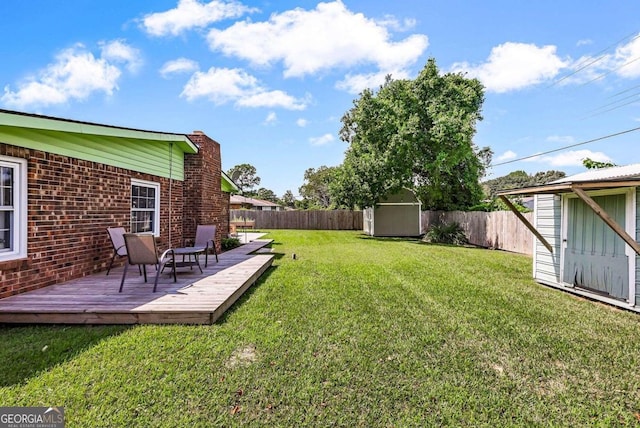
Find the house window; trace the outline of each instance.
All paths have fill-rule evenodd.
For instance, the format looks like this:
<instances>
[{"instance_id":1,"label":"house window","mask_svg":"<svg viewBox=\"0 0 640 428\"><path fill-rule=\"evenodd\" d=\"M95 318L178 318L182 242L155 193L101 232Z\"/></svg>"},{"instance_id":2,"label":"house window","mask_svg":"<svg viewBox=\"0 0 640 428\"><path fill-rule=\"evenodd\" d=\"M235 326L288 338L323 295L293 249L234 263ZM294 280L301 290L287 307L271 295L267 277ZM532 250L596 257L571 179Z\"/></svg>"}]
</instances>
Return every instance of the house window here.
<instances>
[{"instance_id":1,"label":"house window","mask_svg":"<svg viewBox=\"0 0 640 428\"><path fill-rule=\"evenodd\" d=\"M159 201L160 187L159 183L149 182L131 179L131 233L150 232L157 236L159 235L159 209L160 205Z\"/></svg>"},{"instance_id":2,"label":"house window","mask_svg":"<svg viewBox=\"0 0 640 428\"><path fill-rule=\"evenodd\" d=\"M26 257L27 243L27 161L22 159L0 156L0 261L22 258Z\"/></svg>"}]
</instances>

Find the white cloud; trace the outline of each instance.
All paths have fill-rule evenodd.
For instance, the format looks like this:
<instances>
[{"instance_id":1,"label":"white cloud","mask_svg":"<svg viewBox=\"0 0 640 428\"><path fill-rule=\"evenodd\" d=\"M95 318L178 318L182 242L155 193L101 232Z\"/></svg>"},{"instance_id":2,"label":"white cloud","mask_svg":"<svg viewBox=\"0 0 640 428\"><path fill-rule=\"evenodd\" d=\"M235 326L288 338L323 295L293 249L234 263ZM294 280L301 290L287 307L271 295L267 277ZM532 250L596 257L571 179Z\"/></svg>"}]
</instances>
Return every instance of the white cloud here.
<instances>
[{"instance_id":1,"label":"white cloud","mask_svg":"<svg viewBox=\"0 0 640 428\"><path fill-rule=\"evenodd\" d=\"M298 99L280 90L267 91L267 90L258 87L254 93L248 93L237 101L237 105L245 107L270 107L272 108L279 107L291 110L303 110L307 107L308 100L304 99Z\"/></svg>"},{"instance_id":2,"label":"white cloud","mask_svg":"<svg viewBox=\"0 0 640 428\"><path fill-rule=\"evenodd\" d=\"M594 152L586 149L584 150L580 150L561 152L557 154L549 155L543 155L525 160L529 162L543 163L553 167L563 167L582 166L582 159L589 158L595 161L602 162L612 162L611 158L602 152Z\"/></svg>"},{"instance_id":3,"label":"white cloud","mask_svg":"<svg viewBox=\"0 0 640 428\"><path fill-rule=\"evenodd\" d=\"M496 161L505 161L509 160L514 159L518 156L517 155L514 151L508 150L496 158Z\"/></svg>"},{"instance_id":4,"label":"white cloud","mask_svg":"<svg viewBox=\"0 0 640 428\"><path fill-rule=\"evenodd\" d=\"M139 50L128 45L123 40L113 40L115 41L103 42L100 43L101 49L101 57L106 60L117 63L124 63L129 71L134 73L139 70L143 63L140 52Z\"/></svg>"},{"instance_id":5,"label":"white cloud","mask_svg":"<svg viewBox=\"0 0 640 428\"><path fill-rule=\"evenodd\" d=\"M279 107L292 110L303 110L307 104L307 100L297 99L280 90L270 91L261 86L259 81L253 76L240 69L217 68L213 67L206 72L195 72L185 86L181 95L190 101L203 97L219 105L229 102L234 102L237 106L248 107Z\"/></svg>"},{"instance_id":6,"label":"white cloud","mask_svg":"<svg viewBox=\"0 0 640 428\"><path fill-rule=\"evenodd\" d=\"M476 66L465 62L453 64L452 70L456 72L467 72L469 76L478 78L486 87L488 91L500 93L517 90L552 79L557 76L560 71L570 65L568 61L560 58L556 53L556 47L551 45L541 47L531 44L508 42L493 48L487 61Z\"/></svg>"},{"instance_id":7,"label":"white cloud","mask_svg":"<svg viewBox=\"0 0 640 428\"><path fill-rule=\"evenodd\" d=\"M580 47L581 46L589 45L593 44L593 41L590 39L580 39L576 44L576 46Z\"/></svg>"},{"instance_id":8,"label":"white cloud","mask_svg":"<svg viewBox=\"0 0 640 428\"><path fill-rule=\"evenodd\" d=\"M300 127L306 127L309 123L308 119L300 118L296 120L296 125Z\"/></svg>"},{"instance_id":9,"label":"white cloud","mask_svg":"<svg viewBox=\"0 0 640 428\"><path fill-rule=\"evenodd\" d=\"M640 33L628 42L617 47L614 53L602 55L595 57L587 55L573 62L570 67L575 74L570 75L563 79L562 84L582 84L605 79L608 76L618 76L624 78L632 79L640 77Z\"/></svg>"},{"instance_id":10,"label":"white cloud","mask_svg":"<svg viewBox=\"0 0 640 428\"><path fill-rule=\"evenodd\" d=\"M391 15L387 15L381 20L377 20L377 23L382 26L389 28L395 31L401 32L408 31L416 27L417 21L411 18L404 19L403 21L399 21L395 16Z\"/></svg>"},{"instance_id":11,"label":"white cloud","mask_svg":"<svg viewBox=\"0 0 640 428\"><path fill-rule=\"evenodd\" d=\"M318 137L310 137L309 142L314 146L320 146L328 144L334 141L335 141L335 137L332 134L328 133Z\"/></svg>"},{"instance_id":12,"label":"white cloud","mask_svg":"<svg viewBox=\"0 0 640 428\"><path fill-rule=\"evenodd\" d=\"M171 35L176 36L184 32L193 28L202 28L212 23L231 18L236 18L248 13L254 12L256 9L250 8L235 1L214 0L207 3L203 3L197 0L179 0L177 7L168 11L148 14L142 19L142 27L149 34L153 36L164 36Z\"/></svg>"},{"instance_id":13,"label":"white cloud","mask_svg":"<svg viewBox=\"0 0 640 428\"><path fill-rule=\"evenodd\" d=\"M163 78L167 78L171 75L175 74L184 73L190 73L195 71L199 69L199 66L197 62L186 58L178 58L178 59L169 61L164 64L159 71Z\"/></svg>"},{"instance_id":14,"label":"white cloud","mask_svg":"<svg viewBox=\"0 0 640 428\"><path fill-rule=\"evenodd\" d=\"M265 22L253 22L249 21L237 22L225 30L213 29L208 33L208 41L211 49L221 51L227 55L239 57L259 66L267 66L280 61L284 64L284 77L298 77L338 67L348 67L363 64L373 64L382 70L403 69L412 64L422 55L428 45L428 38L424 35L412 35L399 42L391 41L387 27L367 18L363 14L350 12L340 0L327 3L319 3L316 9L307 11L300 8L273 15Z\"/></svg>"},{"instance_id":15,"label":"white cloud","mask_svg":"<svg viewBox=\"0 0 640 428\"><path fill-rule=\"evenodd\" d=\"M559 143L564 145L576 143L575 142L575 138L572 136L564 136L554 135L546 138L546 142Z\"/></svg>"},{"instance_id":16,"label":"white cloud","mask_svg":"<svg viewBox=\"0 0 640 428\"><path fill-rule=\"evenodd\" d=\"M269 112L263 123L263 124L267 125L271 125L276 123L277 121L277 115L276 113L272 111L273 112Z\"/></svg>"},{"instance_id":17,"label":"white cloud","mask_svg":"<svg viewBox=\"0 0 640 428\"><path fill-rule=\"evenodd\" d=\"M387 71L381 71L376 73L348 75L341 81L336 83L336 88L346 91L353 94L358 94L365 89L375 89L382 85L385 81L387 75L391 75L393 79L405 79L409 78L409 74L404 69L391 72Z\"/></svg>"},{"instance_id":18,"label":"white cloud","mask_svg":"<svg viewBox=\"0 0 640 428\"><path fill-rule=\"evenodd\" d=\"M55 61L22 82L18 83L15 91L6 85L0 101L9 106L20 108L31 106L41 107L58 104L62 104L72 100L82 101L97 91L111 96L118 87L117 82L123 71L105 57L97 58L82 45L79 44L71 48L63 50L55 57ZM109 44L105 44L102 52L112 59L116 57L117 52L125 52L125 50L118 50L110 51ZM121 55L117 62L124 60ZM124 46L122 42L116 42Z\"/></svg>"},{"instance_id":19,"label":"white cloud","mask_svg":"<svg viewBox=\"0 0 640 428\"><path fill-rule=\"evenodd\" d=\"M625 78L635 78L640 77L640 34L636 35L630 42L617 48L612 58L611 65L612 70L615 70L618 75Z\"/></svg>"}]
</instances>

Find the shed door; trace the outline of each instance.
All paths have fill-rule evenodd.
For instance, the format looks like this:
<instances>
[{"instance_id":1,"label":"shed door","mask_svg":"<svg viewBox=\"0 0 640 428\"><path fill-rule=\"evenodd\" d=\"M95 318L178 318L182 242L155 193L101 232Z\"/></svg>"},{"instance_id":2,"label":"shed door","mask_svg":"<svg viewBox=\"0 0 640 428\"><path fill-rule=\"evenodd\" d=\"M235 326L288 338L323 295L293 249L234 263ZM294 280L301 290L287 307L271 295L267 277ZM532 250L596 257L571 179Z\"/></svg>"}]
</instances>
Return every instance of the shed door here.
<instances>
[{"instance_id":1,"label":"shed door","mask_svg":"<svg viewBox=\"0 0 640 428\"><path fill-rule=\"evenodd\" d=\"M564 282L616 298L626 300L628 296L629 279L628 268L628 258L625 254L625 242L596 215L594 211L578 198L570 198L568 202L567 243L564 256ZM625 204L626 198L625 194L592 197L618 224L624 227L625 223Z\"/></svg>"}]
</instances>

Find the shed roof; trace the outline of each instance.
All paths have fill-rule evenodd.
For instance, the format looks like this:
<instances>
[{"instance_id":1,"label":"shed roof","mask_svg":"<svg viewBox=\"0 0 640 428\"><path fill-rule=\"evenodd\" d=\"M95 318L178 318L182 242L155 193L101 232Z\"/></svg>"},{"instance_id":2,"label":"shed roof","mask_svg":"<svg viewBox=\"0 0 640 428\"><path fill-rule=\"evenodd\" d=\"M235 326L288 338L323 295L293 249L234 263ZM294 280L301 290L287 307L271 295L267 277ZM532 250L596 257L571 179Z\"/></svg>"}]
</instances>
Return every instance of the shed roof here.
<instances>
[{"instance_id":1,"label":"shed roof","mask_svg":"<svg viewBox=\"0 0 640 428\"><path fill-rule=\"evenodd\" d=\"M573 188L579 188L585 190L596 190L620 187L625 187L640 186L640 164L633 164L629 165L590 170L560 179L544 185L527 187L518 189L508 189L498 192L498 195L527 195L551 193L563 193L572 191Z\"/></svg>"}]
</instances>

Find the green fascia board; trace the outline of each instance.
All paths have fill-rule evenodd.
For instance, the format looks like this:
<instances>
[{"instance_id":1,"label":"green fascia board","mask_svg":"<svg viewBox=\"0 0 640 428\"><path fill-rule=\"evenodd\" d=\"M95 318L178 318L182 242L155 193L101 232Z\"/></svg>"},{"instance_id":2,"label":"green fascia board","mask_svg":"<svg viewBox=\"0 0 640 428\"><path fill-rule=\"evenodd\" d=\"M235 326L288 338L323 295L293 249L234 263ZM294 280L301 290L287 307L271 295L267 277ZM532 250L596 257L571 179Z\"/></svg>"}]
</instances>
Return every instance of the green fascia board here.
<instances>
[{"instance_id":1,"label":"green fascia board","mask_svg":"<svg viewBox=\"0 0 640 428\"><path fill-rule=\"evenodd\" d=\"M184 151L185 145L178 144L179 141L146 139L108 135L80 133L10 126L0 125L0 143L8 144L79 159L86 160L157 176L184 181ZM186 153L192 153L190 146L185 146L190 150Z\"/></svg>"},{"instance_id":2,"label":"green fascia board","mask_svg":"<svg viewBox=\"0 0 640 428\"><path fill-rule=\"evenodd\" d=\"M56 118L51 117L14 112L0 109L0 126L6 126L64 132L87 135L93 135L106 137L125 138L137 140L145 140L171 142L177 143L184 153L198 153L198 148L185 134L160 132L135 129Z\"/></svg>"},{"instance_id":3,"label":"green fascia board","mask_svg":"<svg viewBox=\"0 0 640 428\"><path fill-rule=\"evenodd\" d=\"M99 163L163 177L184 180L184 153L198 153L198 147L184 134L149 131L63 119L0 109L0 143L3 143Z\"/></svg>"},{"instance_id":4,"label":"green fascia board","mask_svg":"<svg viewBox=\"0 0 640 428\"><path fill-rule=\"evenodd\" d=\"M238 192L239 188L231 178L223 171L221 173L221 190L224 192L229 193Z\"/></svg>"}]
</instances>

